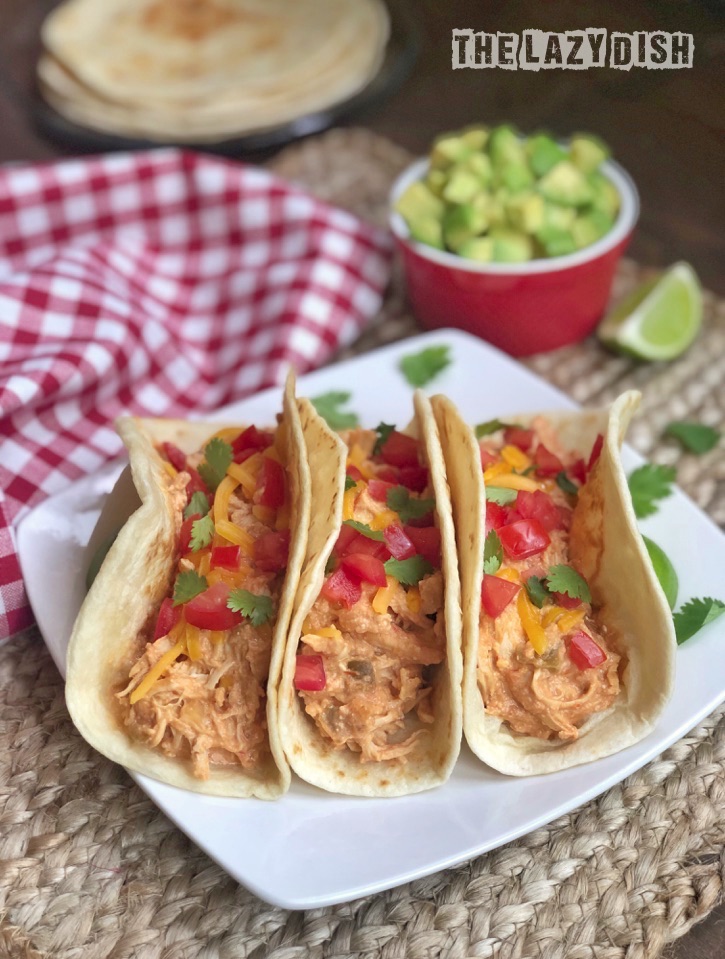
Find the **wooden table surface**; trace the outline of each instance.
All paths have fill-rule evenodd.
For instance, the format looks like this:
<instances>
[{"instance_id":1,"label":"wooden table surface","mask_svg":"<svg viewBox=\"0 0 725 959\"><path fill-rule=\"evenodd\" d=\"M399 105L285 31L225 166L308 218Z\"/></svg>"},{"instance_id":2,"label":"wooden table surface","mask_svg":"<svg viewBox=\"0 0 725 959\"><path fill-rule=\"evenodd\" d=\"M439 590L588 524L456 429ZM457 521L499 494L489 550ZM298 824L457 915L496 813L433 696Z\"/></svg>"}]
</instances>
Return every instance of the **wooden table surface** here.
<instances>
[{"instance_id":1,"label":"wooden table surface","mask_svg":"<svg viewBox=\"0 0 725 959\"><path fill-rule=\"evenodd\" d=\"M511 120L526 132L544 127L563 137L577 130L595 131L610 144L615 156L635 179L641 194L641 219L629 253L641 263L661 267L682 259L691 262L705 287L725 296L725 243L722 224L725 213L723 149L725 126L725 4L720 0L693 0L685 4L672 0L614 0L605 6L562 0L553 3L510 0L505 5L484 0L410 0L422 34L421 54L409 79L389 101L352 118L350 122L372 128L416 152L423 152L435 133L476 121L491 123ZM693 69L649 71L637 67L628 72L606 68L577 73L559 70L535 73L519 70L451 70L451 31L453 27L518 33L528 28L564 31L596 26L624 32L661 30L693 33L695 44ZM43 138L34 125L30 105L34 61L37 55L39 25L55 0L0 0L0 162L48 159L68 154L63 145ZM725 906L720 907L667 952L674 959L721 959L725 950Z\"/></svg>"}]
</instances>

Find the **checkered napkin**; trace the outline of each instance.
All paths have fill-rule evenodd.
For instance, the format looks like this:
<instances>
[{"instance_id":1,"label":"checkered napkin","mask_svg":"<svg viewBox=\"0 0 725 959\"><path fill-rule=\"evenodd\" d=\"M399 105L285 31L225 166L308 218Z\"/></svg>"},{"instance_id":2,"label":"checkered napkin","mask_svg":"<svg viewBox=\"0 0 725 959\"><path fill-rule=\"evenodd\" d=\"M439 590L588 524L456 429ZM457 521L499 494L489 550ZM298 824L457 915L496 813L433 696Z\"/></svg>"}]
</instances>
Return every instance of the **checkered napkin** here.
<instances>
[{"instance_id":1,"label":"checkered napkin","mask_svg":"<svg viewBox=\"0 0 725 959\"><path fill-rule=\"evenodd\" d=\"M111 423L121 413L175 417L210 410L283 380L289 363L301 372L321 364L340 347L351 342L378 309L389 276L390 244L385 234L258 169L182 151L161 150L11 168L0 171L0 640L32 622L18 564L13 526L33 506L119 454L121 445Z\"/></svg>"}]
</instances>

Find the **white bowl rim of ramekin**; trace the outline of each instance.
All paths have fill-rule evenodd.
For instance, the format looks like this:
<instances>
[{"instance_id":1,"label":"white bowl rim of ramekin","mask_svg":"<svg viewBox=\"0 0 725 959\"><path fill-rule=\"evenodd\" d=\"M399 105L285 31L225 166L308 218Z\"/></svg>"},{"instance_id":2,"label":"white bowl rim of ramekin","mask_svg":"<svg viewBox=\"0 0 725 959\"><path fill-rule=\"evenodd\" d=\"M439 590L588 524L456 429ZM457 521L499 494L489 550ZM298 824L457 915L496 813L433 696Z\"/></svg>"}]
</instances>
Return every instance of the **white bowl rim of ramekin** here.
<instances>
[{"instance_id":1,"label":"white bowl rim of ramekin","mask_svg":"<svg viewBox=\"0 0 725 959\"><path fill-rule=\"evenodd\" d=\"M619 164L612 160L605 161L599 169L617 187L621 200L620 210L613 226L605 235L594 243L580 250L561 256L535 259L514 263L493 263L470 260L447 251L442 251L412 239L406 221L394 208L398 198L410 184L423 178L429 166L429 158L423 157L416 160L400 174L394 183L389 196L389 225L394 235L421 256L439 265L468 272L492 275L528 275L561 271L590 262L611 251L629 235L638 221L640 208L639 194L632 178Z\"/></svg>"}]
</instances>

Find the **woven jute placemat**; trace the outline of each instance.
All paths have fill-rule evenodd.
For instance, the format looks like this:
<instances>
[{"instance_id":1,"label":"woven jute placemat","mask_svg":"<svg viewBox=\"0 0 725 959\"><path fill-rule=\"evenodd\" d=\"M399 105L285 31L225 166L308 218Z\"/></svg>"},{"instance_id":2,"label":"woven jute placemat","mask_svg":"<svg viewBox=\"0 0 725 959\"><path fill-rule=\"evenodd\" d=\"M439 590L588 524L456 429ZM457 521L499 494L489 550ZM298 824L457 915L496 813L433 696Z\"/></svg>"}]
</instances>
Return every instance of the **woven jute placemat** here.
<instances>
[{"instance_id":1,"label":"woven jute placemat","mask_svg":"<svg viewBox=\"0 0 725 959\"><path fill-rule=\"evenodd\" d=\"M350 904L300 913L268 906L229 878L168 821L121 770L95 753L75 732L65 708L62 682L36 631L29 631L0 649L0 957L44 959L303 959L438 959L485 957L518 959L653 959L719 902L725 875L725 709L720 709L652 763L594 801L523 838L459 867ZM592 341L529 360L528 366L584 404L604 403L626 387L642 388L646 398L629 439L642 453L660 462L677 463L679 483L718 523L725 524L725 450L721 447L702 457L687 456L660 435L666 422L687 417L722 426L725 408L725 302L707 296L704 332L686 356L671 365L641 365L606 354ZM339 130L287 150L271 166L315 192L370 219L383 223L389 182L410 159L404 151L363 130ZM418 332L396 281L380 318L346 356ZM644 278L644 272L630 261L619 272L616 295Z\"/></svg>"}]
</instances>

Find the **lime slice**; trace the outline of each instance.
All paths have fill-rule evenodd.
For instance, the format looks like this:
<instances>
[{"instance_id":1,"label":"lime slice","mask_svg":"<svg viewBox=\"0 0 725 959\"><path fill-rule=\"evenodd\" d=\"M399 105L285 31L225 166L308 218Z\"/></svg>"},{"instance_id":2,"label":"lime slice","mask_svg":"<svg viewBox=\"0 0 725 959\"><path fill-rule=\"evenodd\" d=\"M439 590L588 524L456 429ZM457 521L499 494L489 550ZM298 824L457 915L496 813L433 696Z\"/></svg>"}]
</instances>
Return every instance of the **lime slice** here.
<instances>
[{"instance_id":1,"label":"lime slice","mask_svg":"<svg viewBox=\"0 0 725 959\"><path fill-rule=\"evenodd\" d=\"M670 560L661 548L644 534L642 537L646 547L656 575L662 587L671 610L675 608L679 585L677 574Z\"/></svg>"},{"instance_id":2,"label":"lime slice","mask_svg":"<svg viewBox=\"0 0 725 959\"><path fill-rule=\"evenodd\" d=\"M605 345L643 360L662 361L671 360L681 355L692 344L700 329L702 318L702 295L698 278L691 266L683 261L674 265L660 277L641 286L608 313L597 328L597 335Z\"/></svg>"}]
</instances>

